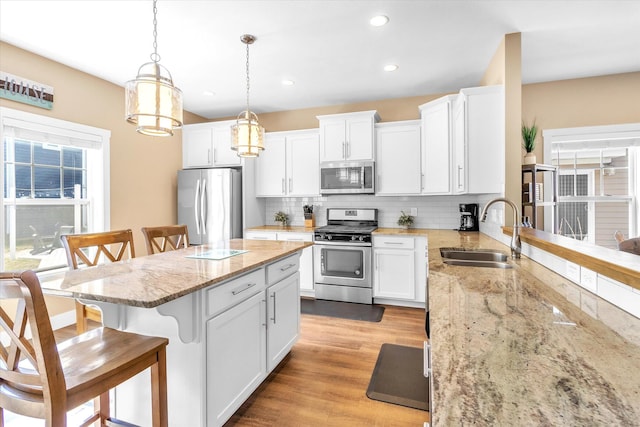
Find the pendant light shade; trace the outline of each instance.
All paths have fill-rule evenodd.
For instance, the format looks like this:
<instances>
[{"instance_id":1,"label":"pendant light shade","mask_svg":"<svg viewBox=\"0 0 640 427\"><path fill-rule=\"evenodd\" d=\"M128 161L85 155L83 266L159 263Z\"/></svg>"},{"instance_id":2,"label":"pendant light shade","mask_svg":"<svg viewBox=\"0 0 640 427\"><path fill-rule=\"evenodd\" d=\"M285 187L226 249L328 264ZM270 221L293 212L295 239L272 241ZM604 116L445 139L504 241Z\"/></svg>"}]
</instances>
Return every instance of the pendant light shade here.
<instances>
[{"instance_id":1,"label":"pendant light shade","mask_svg":"<svg viewBox=\"0 0 640 427\"><path fill-rule=\"evenodd\" d=\"M125 96L126 120L135 125L138 132L149 136L173 136L173 130L181 127L183 122L182 92L173 83L171 75L167 69L159 63L160 57L157 52L157 15L156 0L153 2L154 24L154 51L151 55L152 62L145 63L139 69L135 80L128 81L125 85Z\"/></svg>"},{"instance_id":2,"label":"pendant light shade","mask_svg":"<svg viewBox=\"0 0 640 427\"><path fill-rule=\"evenodd\" d=\"M232 144L231 148L236 151L239 157L258 157L261 150L264 150L264 129L258 121L257 115L250 110L249 103L249 92L250 88L249 71L249 45L253 43L257 39L252 35L246 34L241 37L242 43L246 44L246 68L247 90L247 109L239 114L237 118L236 123L232 128Z\"/></svg>"}]
</instances>

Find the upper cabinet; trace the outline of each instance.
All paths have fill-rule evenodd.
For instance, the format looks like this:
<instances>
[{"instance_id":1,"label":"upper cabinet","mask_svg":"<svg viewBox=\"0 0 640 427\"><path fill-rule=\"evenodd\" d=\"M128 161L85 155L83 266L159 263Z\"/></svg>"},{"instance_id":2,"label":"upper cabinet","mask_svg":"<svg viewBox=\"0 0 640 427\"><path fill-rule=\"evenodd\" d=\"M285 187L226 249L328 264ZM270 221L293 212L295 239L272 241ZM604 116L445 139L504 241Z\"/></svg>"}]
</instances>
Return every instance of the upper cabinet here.
<instances>
[{"instance_id":1,"label":"upper cabinet","mask_svg":"<svg viewBox=\"0 0 640 427\"><path fill-rule=\"evenodd\" d=\"M420 121L403 121L377 124L375 128L376 136L376 195L394 196L399 195L415 195L421 193L421 156Z\"/></svg>"},{"instance_id":2,"label":"upper cabinet","mask_svg":"<svg viewBox=\"0 0 640 427\"><path fill-rule=\"evenodd\" d=\"M312 130L266 133L265 138L265 149L256 160L256 173L255 177L256 193L257 197L314 196L319 195L319 141L318 130Z\"/></svg>"},{"instance_id":3,"label":"upper cabinet","mask_svg":"<svg viewBox=\"0 0 640 427\"><path fill-rule=\"evenodd\" d=\"M505 157L504 86L486 86L474 88L462 89L456 102L454 118L454 182L454 193L500 193L504 192Z\"/></svg>"},{"instance_id":4,"label":"upper cabinet","mask_svg":"<svg viewBox=\"0 0 640 427\"><path fill-rule=\"evenodd\" d=\"M374 125L380 119L376 111L365 111L363 112L318 116L320 131L320 161L341 161L374 160Z\"/></svg>"},{"instance_id":5,"label":"upper cabinet","mask_svg":"<svg viewBox=\"0 0 640 427\"><path fill-rule=\"evenodd\" d=\"M422 194L463 194L502 193L504 189L504 152L505 148L504 107L504 94L502 86L487 86L474 88L462 89L458 95L445 96L420 106L422 125L422 163L423 185Z\"/></svg>"},{"instance_id":6,"label":"upper cabinet","mask_svg":"<svg viewBox=\"0 0 640 427\"><path fill-rule=\"evenodd\" d=\"M453 121L452 117L454 104L457 96L451 95L442 97L420 106L422 126L422 194L451 194L452 190L451 179L451 169L453 128Z\"/></svg>"},{"instance_id":7,"label":"upper cabinet","mask_svg":"<svg viewBox=\"0 0 640 427\"><path fill-rule=\"evenodd\" d=\"M237 156L236 152L231 149L231 126L236 123L234 119L229 121L212 122L189 125L185 125L182 130L183 150L183 168L199 168L233 166L241 166L241 158Z\"/></svg>"}]
</instances>

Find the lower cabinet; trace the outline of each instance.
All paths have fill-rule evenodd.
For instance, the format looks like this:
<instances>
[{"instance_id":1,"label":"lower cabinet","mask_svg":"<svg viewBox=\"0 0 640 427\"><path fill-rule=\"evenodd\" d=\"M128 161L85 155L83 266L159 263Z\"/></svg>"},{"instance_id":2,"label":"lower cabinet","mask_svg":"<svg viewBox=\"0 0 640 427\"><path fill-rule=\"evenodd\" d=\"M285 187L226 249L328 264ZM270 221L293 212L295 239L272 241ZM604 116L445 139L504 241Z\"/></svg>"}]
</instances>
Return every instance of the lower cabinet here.
<instances>
[{"instance_id":1,"label":"lower cabinet","mask_svg":"<svg viewBox=\"0 0 640 427\"><path fill-rule=\"evenodd\" d=\"M206 322L207 346L206 354L207 376L207 426L222 425L241 405L267 376L266 335L264 309L264 291L233 307Z\"/></svg>"},{"instance_id":2,"label":"lower cabinet","mask_svg":"<svg viewBox=\"0 0 640 427\"><path fill-rule=\"evenodd\" d=\"M266 231L260 230L246 230L244 236L245 239L256 240L269 240L292 241L302 241L313 242L313 232ZM314 290L313 263L313 247L306 247L302 252L300 259L300 291L303 296L311 297L315 296Z\"/></svg>"},{"instance_id":3,"label":"lower cabinet","mask_svg":"<svg viewBox=\"0 0 640 427\"><path fill-rule=\"evenodd\" d=\"M264 268L205 291L205 315L211 318L206 321L206 417L208 426L220 426L224 424L289 352L298 339L300 326L299 258L297 254L277 261Z\"/></svg>"},{"instance_id":4,"label":"lower cabinet","mask_svg":"<svg viewBox=\"0 0 640 427\"><path fill-rule=\"evenodd\" d=\"M422 237L409 237L390 235L373 235L374 270L374 300L380 303L382 299L386 303L394 304L394 300L398 305L423 306L425 298L427 264L426 253L426 239Z\"/></svg>"},{"instance_id":5,"label":"lower cabinet","mask_svg":"<svg viewBox=\"0 0 640 427\"><path fill-rule=\"evenodd\" d=\"M300 316L300 296L299 289L300 275L296 272L295 274L271 286L267 290L267 370L270 372L280 363L298 339L300 326L299 320Z\"/></svg>"}]
</instances>

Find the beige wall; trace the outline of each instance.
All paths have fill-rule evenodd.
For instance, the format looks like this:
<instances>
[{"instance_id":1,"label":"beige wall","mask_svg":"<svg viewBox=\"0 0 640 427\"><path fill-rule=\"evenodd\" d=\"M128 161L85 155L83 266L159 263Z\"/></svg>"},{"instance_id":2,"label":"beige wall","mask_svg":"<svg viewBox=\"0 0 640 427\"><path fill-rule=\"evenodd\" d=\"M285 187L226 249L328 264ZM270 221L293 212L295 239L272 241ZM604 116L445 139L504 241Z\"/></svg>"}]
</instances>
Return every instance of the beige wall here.
<instances>
[{"instance_id":1,"label":"beige wall","mask_svg":"<svg viewBox=\"0 0 640 427\"><path fill-rule=\"evenodd\" d=\"M546 129L631 123L640 122L640 72L629 73L524 85L522 89L522 117L528 124L535 120L540 129L538 142L535 152L540 163L543 159L542 131Z\"/></svg>"},{"instance_id":2,"label":"beige wall","mask_svg":"<svg viewBox=\"0 0 640 427\"><path fill-rule=\"evenodd\" d=\"M144 239L139 229L146 225L172 224L177 221L176 204L176 171L181 168L181 131L168 138L154 138L138 134L133 126L124 121L124 88L8 44L0 42L0 70L21 77L46 84L54 88L54 106L51 111L0 98L0 106L79 123L111 131L110 149L111 153L110 183L111 229L131 228L134 232L136 252L140 256L146 253ZM190 123L204 121L201 117L185 112L185 122ZM50 305L51 314L58 314L62 308ZM138 64L131 64L132 77L134 79ZM68 310L74 305L63 304Z\"/></svg>"},{"instance_id":3,"label":"beige wall","mask_svg":"<svg viewBox=\"0 0 640 427\"><path fill-rule=\"evenodd\" d=\"M380 118L380 122L384 122L419 119L421 115L417 106L448 94L425 95L405 98L393 99L338 105L259 114L259 121L267 132L318 128L318 121L316 116L321 115L373 110L377 111ZM236 119L234 117L228 117L220 120Z\"/></svg>"}]
</instances>

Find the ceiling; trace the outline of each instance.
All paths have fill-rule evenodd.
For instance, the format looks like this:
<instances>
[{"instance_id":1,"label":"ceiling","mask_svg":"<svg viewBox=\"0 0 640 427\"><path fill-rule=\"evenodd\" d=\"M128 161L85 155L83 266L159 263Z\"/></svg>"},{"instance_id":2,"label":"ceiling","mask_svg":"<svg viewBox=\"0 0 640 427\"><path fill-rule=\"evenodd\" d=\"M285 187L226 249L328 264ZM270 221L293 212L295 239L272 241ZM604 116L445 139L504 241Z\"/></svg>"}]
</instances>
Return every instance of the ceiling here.
<instances>
[{"instance_id":1,"label":"ceiling","mask_svg":"<svg viewBox=\"0 0 640 427\"><path fill-rule=\"evenodd\" d=\"M159 0L157 6L158 54L184 96L184 109L209 119L234 116L246 107L245 45L240 42L240 36L248 32L258 38L250 48L251 110L259 113L450 92L478 84L505 33L522 32L522 81L528 83L640 71L640 0L378 0L295 0L281 1L259 0ZM153 50L153 16L151 0L108 1L0 0L0 36L1 40L120 85L135 78L139 67L148 61ZM370 26L369 19L378 14L389 16L389 23L381 27ZM398 64L395 72L382 71L385 64ZM0 70L11 73L11 64L0 63ZM296 82L291 86L281 85L284 78Z\"/></svg>"}]
</instances>

